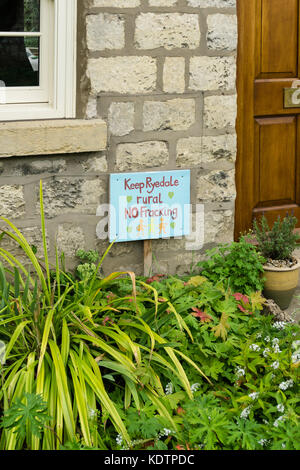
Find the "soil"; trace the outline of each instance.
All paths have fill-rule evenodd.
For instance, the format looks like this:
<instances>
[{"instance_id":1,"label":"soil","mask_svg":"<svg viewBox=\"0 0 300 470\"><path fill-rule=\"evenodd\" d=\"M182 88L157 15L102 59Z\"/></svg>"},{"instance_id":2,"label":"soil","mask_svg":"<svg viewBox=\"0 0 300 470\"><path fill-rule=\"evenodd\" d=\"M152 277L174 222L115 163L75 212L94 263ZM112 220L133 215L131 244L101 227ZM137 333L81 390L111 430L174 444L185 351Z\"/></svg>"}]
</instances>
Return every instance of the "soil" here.
<instances>
[{"instance_id":1,"label":"soil","mask_svg":"<svg viewBox=\"0 0 300 470\"><path fill-rule=\"evenodd\" d=\"M299 261L295 258L286 259L282 260L274 260L270 258L268 258L266 264L264 264L268 267L285 268L291 268L297 264L298 262Z\"/></svg>"}]
</instances>

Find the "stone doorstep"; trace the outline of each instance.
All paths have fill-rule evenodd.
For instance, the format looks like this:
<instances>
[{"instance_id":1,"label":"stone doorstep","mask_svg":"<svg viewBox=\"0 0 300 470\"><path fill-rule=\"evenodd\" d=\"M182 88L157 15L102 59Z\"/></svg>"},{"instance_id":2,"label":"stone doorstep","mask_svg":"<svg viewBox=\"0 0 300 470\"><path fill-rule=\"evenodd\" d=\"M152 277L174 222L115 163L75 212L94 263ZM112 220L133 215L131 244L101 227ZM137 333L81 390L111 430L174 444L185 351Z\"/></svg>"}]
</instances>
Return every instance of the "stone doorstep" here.
<instances>
[{"instance_id":1,"label":"stone doorstep","mask_svg":"<svg viewBox=\"0 0 300 470\"><path fill-rule=\"evenodd\" d=\"M103 120L99 119L86 120L74 119L60 119L56 120L44 120L9 122L0 122L0 157L39 155L62 154L70 153L89 152L105 150L107 143L107 125Z\"/></svg>"}]
</instances>

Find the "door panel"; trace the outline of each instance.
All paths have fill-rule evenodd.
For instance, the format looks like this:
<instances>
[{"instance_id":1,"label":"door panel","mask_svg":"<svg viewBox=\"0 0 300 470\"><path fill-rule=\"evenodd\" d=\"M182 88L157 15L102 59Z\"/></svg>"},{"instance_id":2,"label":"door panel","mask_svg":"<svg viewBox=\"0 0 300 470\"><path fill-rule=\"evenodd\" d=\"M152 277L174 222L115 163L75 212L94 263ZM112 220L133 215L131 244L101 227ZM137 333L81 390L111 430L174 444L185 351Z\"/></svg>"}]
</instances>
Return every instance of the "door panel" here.
<instances>
[{"instance_id":1,"label":"door panel","mask_svg":"<svg viewBox=\"0 0 300 470\"><path fill-rule=\"evenodd\" d=\"M292 211L298 218L300 227L300 154L299 150L300 134L300 107L284 108L284 88L290 88L294 80L300 78L299 67L300 59L299 36L299 12L300 0L238 0L237 6L238 10L239 39L238 56L238 116L237 120L238 150L236 170L236 185L237 189L235 238L252 227L253 219L264 213L271 224L279 215L283 216Z\"/></svg>"},{"instance_id":2,"label":"door panel","mask_svg":"<svg viewBox=\"0 0 300 470\"><path fill-rule=\"evenodd\" d=\"M258 149L257 162L256 166L259 173L254 176L259 183L256 194L258 199L256 205L263 207L273 205L274 201L283 203L288 203L295 202L295 177L296 155L296 118L289 116L285 117L263 118L255 119L259 129L257 138L259 142ZM289 164L285 164L288 160Z\"/></svg>"},{"instance_id":3,"label":"door panel","mask_svg":"<svg viewBox=\"0 0 300 470\"><path fill-rule=\"evenodd\" d=\"M261 32L261 44L259 44L259 51L261 54L261 61L260 76L279 74L277 73L294 76L297 74L298 52L298 0L262 0L258 2L257 17Z\"/></svg>"},{"instance_id":4,"label":"door panel","mask_svg":"<svg viewBox=\"0 0 300 470\"><path fill-rule=\"evenodd\" d=\"M254 85L254 105L255 107L254 112L255 116L272 115L287 115L291 113L291 109L284 109L283 88L290 88L295 78L285 79L273 79L275 78L269 80L265 79L261 79L255 80ZM294 113L300 113L300 108L294 108L292 111Z\"/></svg>"}]
</instances>

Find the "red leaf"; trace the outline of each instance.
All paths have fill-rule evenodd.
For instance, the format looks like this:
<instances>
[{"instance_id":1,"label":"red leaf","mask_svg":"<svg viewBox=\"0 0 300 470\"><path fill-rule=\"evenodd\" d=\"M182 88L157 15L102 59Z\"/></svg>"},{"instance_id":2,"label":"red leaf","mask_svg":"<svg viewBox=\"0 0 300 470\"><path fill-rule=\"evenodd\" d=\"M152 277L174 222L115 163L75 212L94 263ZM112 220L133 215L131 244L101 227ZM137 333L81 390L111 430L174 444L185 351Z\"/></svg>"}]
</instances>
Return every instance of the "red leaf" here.
<instances>
[{"instance_id":1,"label":"red leaf","mask_svg":"<svg viewBox=\"0 0 300 470\"><path fill-rule=\"evenodd\" d=\"M151 283L155 281L159 282L161 277L165 277L164 276L163 274L159 274L155 275L151 277L146 280L146 283Z\"/></svg>"},{"instance_id":2,"label":"red leaf","mask_svg":"<svg viewBox=\"0 0 300 470\"><path fill-rule=\"evenodd\" d=\"M240 293L237 293L233 294L233 295L237 301L241 301L245 304L249 304L249 298L247 296Z\"/></svg>"},{"instance_id":3,"label":"red leaf","mask_svg":"<svg viewBox=\"0 0 300 470\"><path fill-rule=\"evenodd\" d=\"M212 321L212 317L208 314L195 307L192 307L192 310L196 313L192 313L193 316L200 319L201 322L208 322Z\"/></svg>"},{"instance_id":4,"label":"red leaf","mask_svg":"<svg viewBox=\"0 0 300 470\"><path fill-rule=\"evenodd\" d=\"M240 310L241 311L244 313L248 311L246 309L241 306L243 305L238 304L238 306L237 306Z\"/></svg>"},{"instance_id":5,"label":"red leaf","mask_svg":"<svg viewBox=\"0 0 300 470\"><path fill-rule=\"evenodd\" d=\"M237 301L241 301L241 304L238 304L237 307L244 313L252 314L253 313L245 308L246 307L249 305L249 299L247 296L240 293L235 293L233 295Z\"/></svg>"}]
</instances>

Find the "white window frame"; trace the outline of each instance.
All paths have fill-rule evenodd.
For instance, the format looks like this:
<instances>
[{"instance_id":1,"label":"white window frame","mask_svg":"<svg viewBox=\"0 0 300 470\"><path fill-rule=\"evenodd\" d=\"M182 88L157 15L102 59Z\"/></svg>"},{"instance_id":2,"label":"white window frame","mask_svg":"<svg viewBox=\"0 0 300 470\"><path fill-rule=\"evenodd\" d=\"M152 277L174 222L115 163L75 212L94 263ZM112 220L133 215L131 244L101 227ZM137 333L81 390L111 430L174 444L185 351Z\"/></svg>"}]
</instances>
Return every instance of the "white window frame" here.
<instances>
[{"instance_id":1,"label":"white window frame","mask_svg":"<svg viewBox=\"0 0 300 470\"><path fill-rule=\"evenodd\" d=\"M77 0L41 0L41 25L40 48L40 85L36 87L22 87L0 88L0 121L34 120L43 119L74 118L76 111L76 59L77 15ZM35 32L26 35L38 36Z\"/></svg>"}]
</instances>

